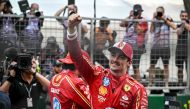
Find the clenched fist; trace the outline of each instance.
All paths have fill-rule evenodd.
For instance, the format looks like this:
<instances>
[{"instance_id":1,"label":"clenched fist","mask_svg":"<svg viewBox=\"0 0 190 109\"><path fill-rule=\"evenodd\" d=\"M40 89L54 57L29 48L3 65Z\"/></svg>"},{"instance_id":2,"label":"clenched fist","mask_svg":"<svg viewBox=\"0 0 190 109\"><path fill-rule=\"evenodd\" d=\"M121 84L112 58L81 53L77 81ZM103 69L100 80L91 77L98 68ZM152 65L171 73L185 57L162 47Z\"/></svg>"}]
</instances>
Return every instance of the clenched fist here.
<instances>
[{"instance_id":1,"label":"clenched fist","mask_svg":"<svg viewBox=\"0 0 190 109\"><path fill-rule=\"evenodd\" d=\"M68 17L68 29L69 33L73 33L75 30L74 31L75 27L76 26L82 21L82 17L78 14L76 13L70 12L71 15Z\"/></svg>"}]
</instances>

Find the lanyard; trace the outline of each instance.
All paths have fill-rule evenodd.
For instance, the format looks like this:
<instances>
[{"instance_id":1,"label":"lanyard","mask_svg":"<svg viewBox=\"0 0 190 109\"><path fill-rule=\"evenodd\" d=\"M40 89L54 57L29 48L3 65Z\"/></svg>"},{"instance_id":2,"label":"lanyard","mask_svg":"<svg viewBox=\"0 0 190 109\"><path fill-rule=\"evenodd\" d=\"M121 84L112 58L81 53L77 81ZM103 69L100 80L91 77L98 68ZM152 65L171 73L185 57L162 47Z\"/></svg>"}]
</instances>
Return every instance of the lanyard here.
<instances>
[{"instance_id":1,"label":"lanyard","mask_svg":"<svg viewBox=\"0 0 190 109\"><path fill-rule=\"evenodd\" d=\"M29 98L31 98L31 96L32 84L29 88L29 90L25 84L24 85L27 91Z\"/></svg>"}]
</instances>

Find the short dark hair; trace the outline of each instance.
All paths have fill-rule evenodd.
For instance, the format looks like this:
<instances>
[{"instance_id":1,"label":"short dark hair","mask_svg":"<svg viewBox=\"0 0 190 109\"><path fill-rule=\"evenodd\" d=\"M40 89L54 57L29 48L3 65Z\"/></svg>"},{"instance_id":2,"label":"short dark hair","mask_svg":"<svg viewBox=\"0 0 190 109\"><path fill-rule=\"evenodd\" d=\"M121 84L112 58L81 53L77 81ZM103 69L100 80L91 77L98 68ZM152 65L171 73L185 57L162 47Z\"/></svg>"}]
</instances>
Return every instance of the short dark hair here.
<instances>
[{"instance_id":1,"label":"short dark hair","mask_svg":"<svg viewBox=\"0 0 190 109\"><path fill-rule=\"evenodd\" d=\"M64 63L63 65L63 69L75 71L73 70L76 70L76 68L74 64L68 64Z\"/></svg>"},{"instance_id":2,"label":"short dark hair","mask_svg":"<svg viewBox=\"0 0 190 109\"><path fill-rule=\"evenodd\" d=\"M181 10L180 14L184 13L188 13L187 12L186 10Z\"/></svg>"},{"instance_id":3,"label":"short dark hair","mask_svg":"<svg viewBox=\"0 0 190 109\"><path fill-rule=\"evenodd\" d=\"M163 6L158 6L156 9L161 8L165 13L165 10Z\"/></svg>"}]
</instances>

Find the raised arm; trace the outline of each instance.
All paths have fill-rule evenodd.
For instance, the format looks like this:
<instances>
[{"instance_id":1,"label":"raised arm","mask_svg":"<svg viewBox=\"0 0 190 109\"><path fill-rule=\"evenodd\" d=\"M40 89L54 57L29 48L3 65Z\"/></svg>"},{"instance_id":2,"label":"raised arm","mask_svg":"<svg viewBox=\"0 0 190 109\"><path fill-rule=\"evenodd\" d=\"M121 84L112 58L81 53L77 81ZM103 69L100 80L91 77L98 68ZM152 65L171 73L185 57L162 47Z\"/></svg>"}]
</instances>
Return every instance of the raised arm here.
<instances>
[{"instance_id":1,"label":"raised arm","mask_svg":"<svg viewBox=\"0 0 190 109\"><path fill-rule=\"evenodd\" d=\"M65 12L65 11L67 7L68 6L64 6L56 12L54 16L60 16L61 13Z\"/></svg>"},{"instance_id":2,"label":"raised arm","mask_svg":"<svg viewBox=\"0 0 190 109\"><path fill-rule=\"evenodd\" d=\"M82 52L77 39L78 33L76 27L81 21L83 19L79 16L81 15L75 14L77 13L70 12L71 15L69 16L68 21L68 29L67 34L68 34L67 38L68 42L68 50L71 56L71 57L75 63L76 66L80 73L85 79L88 83L91 83L93 80L94 76L94 72L93 68L94 70L92 63L82 55Z\"/></svg>"},{"instance_id":3,"label":"raised arm","mask_svg":"<svg viewBox=\"0 0 190 109\"><path fill-rule=\"evenodd\" d=\"M48 89L49 84L50 86L50 81L47 79L42 75L38 73L36 73L36 78L44 88Z\"/></svg>"}]
</instances>

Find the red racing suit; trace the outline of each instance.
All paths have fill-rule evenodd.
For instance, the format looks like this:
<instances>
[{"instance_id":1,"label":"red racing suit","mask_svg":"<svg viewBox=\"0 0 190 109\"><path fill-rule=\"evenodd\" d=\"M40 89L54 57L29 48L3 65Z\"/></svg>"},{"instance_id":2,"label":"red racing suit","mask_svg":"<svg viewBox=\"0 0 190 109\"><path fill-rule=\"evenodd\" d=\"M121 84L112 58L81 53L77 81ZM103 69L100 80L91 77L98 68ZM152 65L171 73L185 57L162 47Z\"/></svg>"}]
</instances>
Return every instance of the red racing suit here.
<instances>
[{"instance_id":1,"label":"red racing suit","mask_svg":"<svg viewBox=\"0 0 190 109\"><path fill-rule=\"evenodd\" d=\"M63 70L62 72L56 75L51 79L49 88L48 89L49 94L51 103L51 108L54 109L90 109L91 107L89 100L87 97L88 95L89 97L89 89L85 83L82 79L75 76L72 71L67 70Z\"/></svg>"},{"instance_id":2,"label":"red racing suit","mask_svg":"<svg viewBox=\"0 0 190 109\"><path fill-rule=\"evenodd\" d=\"M91 97L91 103L93 107L93 109L148 109L148 100L146 91L143 85L142 85L131 77L127 73L116 80L109 69L105 69L101 67L95 67L88 59L83 56L78 42L76 37L75 39L69 40L68 38L68 45L70 54L73 61L74 61L77 68L81 74L85 79L89 85Z\"/></svg>"}]
</instances>

